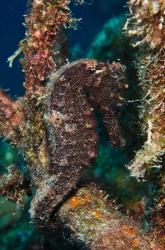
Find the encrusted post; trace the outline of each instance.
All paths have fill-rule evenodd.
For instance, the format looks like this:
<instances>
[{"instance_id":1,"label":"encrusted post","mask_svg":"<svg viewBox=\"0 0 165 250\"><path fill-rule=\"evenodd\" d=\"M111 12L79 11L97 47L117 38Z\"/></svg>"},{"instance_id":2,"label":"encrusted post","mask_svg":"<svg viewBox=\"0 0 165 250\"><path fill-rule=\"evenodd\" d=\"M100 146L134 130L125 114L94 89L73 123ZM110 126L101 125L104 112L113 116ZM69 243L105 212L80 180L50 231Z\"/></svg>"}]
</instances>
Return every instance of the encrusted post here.
<instances>
[{"instance_id":1,"label":"encrusted post","mask_svg":"<svg viewBox=\"0 0 165 250\"><path fill-rule=\"evenodd\" d=\"M137 65L139 80L144 92L144 96L141 105L141 117L143 129L147 136L147 140L139 151L137 151L135 158L129 166L132 175L138 178L148 178L152 174L152 169L156 168L160 171L159 183L160 191L156 209L157 213L153 215L158 226L158 231L163 240L165 222L164 218L165 210L165 169L163 165L162 159L165 152L165 0L129 0L130 15L125 26L125 30L130 37L133 45L137 51Z\"/></svg>"},{"instance_id":2,"label":"encrusted post","mask_svg":"<svg viewBox=\"0 0 165 250\"><path fill-rule=\"evenodd\" d=\"M164 154L165 146L165 86L164 82L165 74L165 26L164 22L165 16L165 4L164 0L146 0L148 1L140 0L130 0L129 5L131 13L125 26L126 32L132 39L133 46L137 48L137 58L138 62L137 66L139 75L139 79L144 91L144 96L141 107L141 117L143 120L143 127L147 134L147 140L144 145L142 150L138 151L134 161L130 166L133 175L137 177L143 177L150 168L160 166L159 161L160 157Z\"/></svg>"},{"instance_id":3,"label":"encrusted post","mask_svg":"<svg viewBox=\"0 0 165 250\"><path fill-rule=\"evenodd\" d=\"M159 250L163 250L164 248L163 244L156 238L154 234L144 234L141 232L139 224L128 217L119 212L118 208L113 201L108 199L106 193L98 189L95 185L91 185L86 187L80 188L68 201L63 204L58 213L59 219L64 225L64 227L69 229L71 236L70 236L72 240L76 240L78 245L83 248L85 245L87 249L96 250L111 250L118 249L122 250L131 249L133 250L138 249L153 250L157 249Z\"/></svg>"},{"instance_id":4,"label":"encrusted post","mask_svg":"<svg viewBox=\"0 0 165 250\"><path fill-rule=\"evenodd\" d=\"M22 129L21 128L24 117L23 113L21 109L21 106L19 102L14 102L12 99L5 95L4 91L0 90L0 136L5 138L6 139L10 140L13 144L17 144L18 142L16 138L16 130Z\"/></svg>"},{"instance_id":5,"label":"encrusted post","mask_svg":"<svg viewBox=\"0 0 165 250\"><path fill-rule=\"evenodd\" d=\"M65 46L65 37L61 34L64 27L71 22L71 15L69 7L70 0L35 0L31 2L31 9L29 14L25 18L25 22L27 29L26 38L20 44L21 49L24 55L24 59L22 61L23 69L25 73L25 83L24 83L26 90L34 92L39 86L45 86L46 82L45 81L49 73L57 69L57 65L61 65L61 62L65 62L65 48L63 51L57 46ZM61 57L59 59L59 52ZM64 45L60 42L63 41Z\"/></svg>"}]
</instances>

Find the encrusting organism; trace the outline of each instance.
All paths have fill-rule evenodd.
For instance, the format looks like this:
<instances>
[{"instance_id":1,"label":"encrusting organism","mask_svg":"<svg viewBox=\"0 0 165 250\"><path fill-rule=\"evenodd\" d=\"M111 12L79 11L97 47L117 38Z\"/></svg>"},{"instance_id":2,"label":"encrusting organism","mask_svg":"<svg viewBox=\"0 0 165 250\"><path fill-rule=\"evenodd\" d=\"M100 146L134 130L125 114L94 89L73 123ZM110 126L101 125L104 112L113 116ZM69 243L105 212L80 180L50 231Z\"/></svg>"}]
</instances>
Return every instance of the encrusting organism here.
<instances>
[{"instance_id":1,"label":"encrusting organism","mask_svg":"<svg viewBox=\"0 0 165 250\"><path fill-rule=\"evenodd\" d=\"M49 73L54 70L59 66L60 62L55 59L59 57L59 54L63 49L56 51L56 49L59 45L59 40L62 46L63 44L61 40L65 42L65 37L63 40L63 30L67 25L71 25L72 21L71 14L69 7L70 0L56 1L48 0L46 1L38 0L35 1L31 1L31 10L28 16L25 17L25 24L28 29L27 31L26 38L20 42L20 46L24 56L22 61L23 69L25 73L25 88L30 91L34 88L36 88L42 84L45 84L45 80Z\"/></svg>"},{"instance_id":2,"label":"encrusting organism","mask_svg":"<svg viewBox=\"0 0 165 250\"><path fill-rule=\"evenodd\" d=\"M125 26L128 34L132 39L133 46L137 47L138 53L137 57L138 61L137 67L139 75L139 79L144 91L143 105L141 109L142 113L141 115L144 121L143 126L147 133L147 140L142 150L137 152L137 156L135 161L130 167L132 174L138 177L143 177L150 167L159 167L159 158L164 154L165 146L165 126L164 128L165 120L164 86L165 48L165 43L164 39L165 35L165 28L164 24L165 12L165 4L163 0L154 1L148 0L146 1L130 1L129 5L131 12L131 16L128 20Z\"/></svg>"},{"instance_id":3,"label":"encrusting organism","mask_svg":"<svg viewBox=\"0 0 165 250\"><path fill-rule=\"evenodd\" d=\"M75 195L65 202L59 210L58 215L60 222L62 221L67 228L71 231L71 235L72 239L76 240L80 245L85 242L87 249L98 250L115 250L113 249L122 250L129 249L133 250L137 249L154 250L156 249L163 250L164 246L160 244L158 239L156 239L155 235L151 233L143 234L140 229L139 225L131 218L123 215L119 211L117 207L113 201L106 199L107 194L96 187L96 185L91 185L79 189Z\"/></svg>"},{"instance_id":4,"label":"encrusting organism","mask_svg":"<svg viewBox=\"0 0 165 250\"><path fill-rule=\"evenodd\" d=\"M3 91L0 92L0 135L22 151L27 165L27 171L25 175L11 167L6 174L0 176L0 194L5 195L20 202L21 198L25 193L30 194L30 188L35 189L29 210L32 220L40 227L53 228L57 220L71 230L73 238L85 245L90 249L126 249L127 246L131 249L158 249L163 250L163 247L154 234L142 235L138 223L116 211L117 207L113 204L108 205L106 195L93 185L77 190L76 186L80 178L83 168L91 163L96 158L98 137L96 131L96 119L94 111L99 110L111 141L115 146L124 146L124 141L119 130L118 117L123 101L121 94L123 89L127 88L125 73L125 67L118 63L113 62L112 64L98 62L94 60L81 60L61 66L66 60L64 52L56 56L55 51L62 36L65 27L73 22L69 6L70 0L35 0L30 2L31 9L25 21L27 29L25 40L21 41L20 48L23 57L21 62L25 73L25 95L14 101L7 97ZM14 195L10 193L12 188L16 189Z\"/></svg>"},{"instance_id":5,"label":"encrusting organism","mask_svg":"<svg viewBox=\"0 0 165 250\"><path fill-rule=\"evenodd\" d=\"M141 104L141 118L144 130L147 136L147 139L142 148L136 152L135 158L129 166L132 175L138 178L151 178L153 169L160 169L159 186L159 197L156 207L157 213L152 216L158 219L156 219L161 229L163 233L165 224L164 216L165 210L165 170L163 164L163 157L165 153L165 0L129 0L130 15L125 26L125 29L132 42L132 44L135 48L137 53L137 68L139 77L139 81L143 89L144 95Z\"/></svg>"}]
</instances>

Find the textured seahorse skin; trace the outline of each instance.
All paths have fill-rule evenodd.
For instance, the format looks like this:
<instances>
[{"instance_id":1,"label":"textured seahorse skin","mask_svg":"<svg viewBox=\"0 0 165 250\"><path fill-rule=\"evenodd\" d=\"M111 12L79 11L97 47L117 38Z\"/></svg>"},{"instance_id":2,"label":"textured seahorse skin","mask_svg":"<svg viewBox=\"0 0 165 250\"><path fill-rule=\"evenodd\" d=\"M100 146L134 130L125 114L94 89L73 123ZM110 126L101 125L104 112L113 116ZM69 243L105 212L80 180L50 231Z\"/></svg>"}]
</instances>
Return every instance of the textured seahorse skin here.
<instances>
[{"instance_id":1,"label":"textured seahorse skin","mask_svg":"<svg viewBox=\"0 0 165 250\"><path fill-rule=\"evenodd\" d=\"M99 108L103 115L103 119L107 128L111 142L119 147L123 142L119 130L117 121L118 115L117 116L118 108L122 102L119 93L120 88L123 87L123 75L121 76L121 72L123 73L123 67L119 64L115 64L110 65L90 60L83 60L64 66L62 69L51 76L51 80L47 90L47 100L45 117L47 125L49 142L51 157L51 162L50 171L58 175L62 171L67 173L69 171L73 168L82 168L83 165L89 165L90 161L95 158L97 154L96 151L98 137L96 131L96 119L94 113L94 107Z\"/></svg>"},{"instance_id":2,"label":"textured seahorse skin","mask_svg":"<svg viewBox=\"0 0 165 250\"><path fill-rule=\"evenodd\" d=\"M47 141L50 160L49 173L47 177L45 175L45 181L41 183L39 195L34 198L31 212L37 221L41 220L48 221L50 215L63 201L69 192L73 190L79 179L84 166L90 165L91 161L95 159L97 154L97 148L98 136L96 132L96 118L94 114L94 109L98 108L103 115L103 120L112 143L119 146L123 145L123 140L120 134L118 123L118 110L122 102L120 95L121 89L125 87L124 68L118 62L111 65L104 63L98 63L93 60L82 60L63 66L60 70L52 74L47 87L45 109L45 113L44 117L47 133Z\"/></svg>"}]
</instances>

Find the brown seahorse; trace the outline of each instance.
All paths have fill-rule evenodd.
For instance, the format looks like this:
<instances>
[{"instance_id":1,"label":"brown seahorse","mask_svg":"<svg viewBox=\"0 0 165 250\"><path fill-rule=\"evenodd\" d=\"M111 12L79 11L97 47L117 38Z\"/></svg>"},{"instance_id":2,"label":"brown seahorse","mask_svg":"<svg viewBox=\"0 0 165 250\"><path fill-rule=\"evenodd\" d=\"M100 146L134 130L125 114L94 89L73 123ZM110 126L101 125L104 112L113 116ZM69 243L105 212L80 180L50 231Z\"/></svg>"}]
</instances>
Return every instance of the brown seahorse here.
<instances>
[{"instance_id":1,"label":"brown seahorse","mask_svg":"<svg viewBox=\"0 0 165 250\"><path fill-rule=\"evenodd\" d=\"M107 63L99 63L93 60L80 60L66 65L51 75L48 84L46 92L45 112L44 116L46 131L48 150L50 161L49 172L40 188L37 192L32 202L31 214L40 225L44 222L48 222L50 214L60 205L69 193L76 185L81 175L83 167L89 165L92 160L96 158L98 137L96 130L96 118L94 114L94 109L99 109L103 116L103 120L111 141L114 145L121 146L125 143L121 136L118 124L118 112L123 101L120 94L122 89L126 87L124 73L125 67L118 63L113 63L110 65Z\"/></svg>"}]
</instances>

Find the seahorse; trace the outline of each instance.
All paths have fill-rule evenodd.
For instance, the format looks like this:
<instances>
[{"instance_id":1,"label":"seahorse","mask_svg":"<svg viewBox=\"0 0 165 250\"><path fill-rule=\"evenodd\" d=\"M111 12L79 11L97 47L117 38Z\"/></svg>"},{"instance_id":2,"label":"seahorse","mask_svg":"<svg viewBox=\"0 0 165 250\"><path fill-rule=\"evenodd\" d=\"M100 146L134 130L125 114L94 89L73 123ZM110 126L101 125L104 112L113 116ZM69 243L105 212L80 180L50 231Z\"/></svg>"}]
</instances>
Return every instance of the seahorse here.
<instances>
[{"instance_id":1,"label":"seahorse","mask_svg":"<svg viewBox=\"0 0 165 250\"><path fill-rule=\"evenodd\" d=\"M59 70L50 75L46 89L44 123L45 123L48 152L50 160L49 175L45 176L45 180L40 191L37 191L32 204L31 213L39 225L39 221L46 222L48 221L51 213L56 210L69 194L75 187L79 180L84 166L88 166L97 157L97 152L98 136L96 130L97 121L94 112L97 108L102 114L104 123L108 133L111 142L115 145L120 146L124 146L124 139L122 138L118 123L118 114L123 101L120 94L122 89L126 87L125 71L125 67L118 63L112 63L111 65L107 63L99 63L94 60L80 60L73 63L69 63L65 65Z\"/></svg>"}]
</instances>

